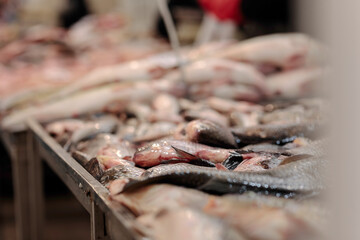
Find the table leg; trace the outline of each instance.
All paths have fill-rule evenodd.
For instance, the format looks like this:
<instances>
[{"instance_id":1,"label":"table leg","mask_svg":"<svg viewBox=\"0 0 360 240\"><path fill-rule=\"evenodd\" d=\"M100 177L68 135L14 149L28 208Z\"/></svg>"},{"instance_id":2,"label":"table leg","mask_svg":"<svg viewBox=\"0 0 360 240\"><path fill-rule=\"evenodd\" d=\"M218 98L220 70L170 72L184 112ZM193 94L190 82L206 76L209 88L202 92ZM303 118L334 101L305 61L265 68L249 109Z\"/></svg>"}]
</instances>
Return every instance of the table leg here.
<instances>
[{"instance_id":1,"label":"table leg","mask_svg":"<svg viewBox=\"0 0 360 240\"><path fill-rule=\"evenodd\" d=\"M15 203L15 218L17 239L21 240L25 240L30 239L30 216L29 199L28 176L28 165L26 149L26 145L24 144L26 140L26 135L25 131L20 133L17 133L12 136L12 146L10 150L11 154L13 178L14 197Z\"/></svg>"},{"instance_id":2,"label":"table leg","mask_svg":"<svg viewBox=\"0 0 360 240\"><path fill-rule=\"evenodd\" d=\"M104 214L94 201L92 201L91 208L90 216L91 230L91 240L102 240L109 239L107 236L106 232L105 223L105 218Z\"/></svg>"},{"instance_id":3,"label":"table leg","mask_svg":"<svg viewBox=\"0 0 360 240\"><path fill-rule=\"evenodd\" d=\"M43 172L41 159L39 153L39 143L35 141L33 134L30 132L28 132L27 139L27 146L28 158L29 168L28 166L29 174L29 200L30 214L29 218L30 222L30 229L31 239L37 240L41 240L43 237L42 232L43 234L44 213L43 176Z\"/></svg>"}]
</instances>

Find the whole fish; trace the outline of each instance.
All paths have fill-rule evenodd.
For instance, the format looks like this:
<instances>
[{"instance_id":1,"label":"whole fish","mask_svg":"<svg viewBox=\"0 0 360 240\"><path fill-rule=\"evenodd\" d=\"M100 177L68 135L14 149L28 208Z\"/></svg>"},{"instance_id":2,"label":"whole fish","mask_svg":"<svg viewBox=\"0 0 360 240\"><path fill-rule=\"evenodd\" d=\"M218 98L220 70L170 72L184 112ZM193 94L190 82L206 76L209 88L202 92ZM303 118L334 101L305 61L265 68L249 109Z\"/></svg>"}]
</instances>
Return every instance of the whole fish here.
<instances>
[{"instance_id":1,"label":"whole fish","mask_svg":"<svg viewBox=\"0 0 360 240\"><path fill-rule=\"evenodd\" d=\"M95 121L86 123L85 125L73 132L69 141L65 144L64 149L68 150L72 144L75 144L82 140L84 140L93 137L98 134L103 133L111 133L116 129L118 122L117 118L116 118L112 116L105 116Z\"/></svg>"},{"instance_id":2,"label":"whole fish","mask_svg":"<svg viewBox=\"0 0 360 240\"><path fill-rule=\"evenodd\" d=\"M154 62L143 60L141 61L133 61L116 65L97 68L91 71L86 75L72 84L64 88L56 94L52 96L52 99L64 98L74 93L82 90L87 89L93 88L102 85L117 82L132 82L142 80L149 80L153 78L157 78L165 74L166 70L160 67Z\"/></svg>"},{"instance_id":3,"label":"whole fish","mask_svg":"<svg viewBox=\"0 0 360 240\"><path fill-rule=\"evenodd\" d=\"M149 221L143 222L144 219L148 220L157 221L153 218L148 219L149 215L158 214L166 210L183 209L193 209L200 210L204 213L220 219L236 229L243 235L251 239L295 239L301 236L313 236L314 232L312 230L318 230L318 224L324 221L322 218L326 214L312 201L303 202L255 194L250 192L240 195L213 196L199 191L166 184L155 184L119 194L118 189L111 187L111 199L122 204L132 211L138 218L141 222L147 226L151 226ZM116 185L115 182L110 185Z\"/></svg>"},{"instance_id":4,"label":"whole fish","mask_svg":"<svg viewBox=\"0 0 360 240\"><path fill-rule=\"evenodd\" d=\"M219 219L205 214L197 210L191 209L182 208L178 209L165 210L152 216L142 216L136 220L148 227L150 237L154 239L165 240L171 239L178 240L188 239L191 240L205 239L212 240L245 240L246 238L242 236L239 232Z\"/></svg>"},{"instance_id":5,"label":"whole fish","mask_svg":"<svg viewBox=\"0 0 360 240\"><path fill-rule=\"evenodd\" d=\"M221 171L214 169L197 166L193 166L186 164L178 164L158 166L156 171L148 171L146 180L140 181L131 181L124 187L124 191L133 190L148 184L159 183L169 183L189 187L216 194L237 193L243 193L248 191L252 191L268 195L282 196L288 198L298 195L304 195L316 193L324 188L322 172L325 166L324 160L310 156L309 158L303 159L280 166L266 171L254 172L243 172Z\"/></svg>"},{"instance_id":6,"label":"whole fish","mask_svg":"<svg viewBox=\"0 0 360 240\"><path fill-rule=\"evenodd\" d=\"M157 165L162 163L181 162L190 162L202 160L208 161L212 163L220 163L231 157L241 157L240 155L231 150L226 149L216 148L196 143L179 140L167 139L151 143L149 146L147 146L139 149L134 155L133 160L136 165L143 167L149 167Z\"/></svg>"},{"instance_id":7,"label":"whole fish","mask_svg":"<svg viewBox=\"0 0 360 240\"><path fill-rule=\"evenodd\" d=\"M154 97L156 91L148 84L136 83L138 84L131 84L127 85L121 84L104 87L78 94L70 97L47 103L37 106L33 106L13 112L2 119L1 125L3 129L14 130L20 130L25 128L25 121L29 118L33 118L41 122L44 122L59 118L78 116L85 113L98 112L110 108L110 104L114 108L115 104L117 110L122 109L126 103L133 101L147 102Z\"/></svg>"},{"instance_id":8,"label":"whole fish","mask_svg":"<svg viewBox=\"0 0 360 240\"><path fill-rule=\"evenodd\" d=\"M185 128L186 139L192 142L204 144L209 146L227 148L236 148L237 146L236 142L234 137L229 129L211 121L207 120L195 120L190 122L189 122Z\"/></svg>"},{"instance_id":9,"label":"whole fish","mask_svg":"<svg viewBox=\"0 0 360 240\"><path fill-rule=\"evenodd\" d=\"M316 138L320 132L321 128L320 124L316 122L304 122L299 124L295 124L275 125L277 124L260 125L252 127L244 128L233 128L232 132L238 139L238 145L243 145L254 144L264 142L271 142L279 144L284 144L292 141L297 137Z\"/></svg>"},{"instance_id":10,"label":"whole fish","mask_svg":"<svg viewBox=\"0 0 360 240\"><path fill-rule=\"evenodd\" d=\"M320 68L302 68L283 72L272 75L267 78L266 84L272 98L297 98L307 96L313 93L315 89L316 83L320 80L323 75L324 70Z\"/></svg>"},{"instance_id":11,"label":"whole fish","mask_svg":"<svg viewBox=\"0 0 360 240\"><path fill-rule=\"evenodd\" d=\"M274 34L252 38L248 40L242 41L223 50L216 54L215 56L230 59L250 63L255 65L266 73L273 72L276 68L289 69L297 68L309 65L317 65L320 61L320 45L304 34L296 33L288 33L286 34Z\"/></svg>"},{"instance_id":12,"label":"whole fish","mask_svg":"<svg viewBox=\"0 0 360 240\"><path fill-rule=\"evenodd\" d=\"M186 66L185 70L187 78L185 80L187 84L191 85L201 83L210 83L215 81L213 80L221 80L226 79L231 82L235 84L250 85L255 87L259 92L265 93L266 91L264 77L261 73L256 70L253 66L249 64L236 62L223 59L211 59L200 60ZM169 74L164 77L173 80L179 80L181 75L178 71L176 71Z\"/></svg>"}]
</instances>

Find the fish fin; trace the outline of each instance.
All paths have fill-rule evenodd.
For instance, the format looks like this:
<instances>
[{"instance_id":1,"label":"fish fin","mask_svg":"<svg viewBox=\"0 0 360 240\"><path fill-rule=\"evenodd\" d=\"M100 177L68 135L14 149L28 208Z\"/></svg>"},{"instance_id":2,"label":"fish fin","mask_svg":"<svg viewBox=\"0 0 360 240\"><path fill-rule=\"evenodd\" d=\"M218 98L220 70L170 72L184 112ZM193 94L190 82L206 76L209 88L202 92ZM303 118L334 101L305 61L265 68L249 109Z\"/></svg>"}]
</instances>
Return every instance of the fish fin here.
<instances>
[{"instance_id":1,"label":"fish fin","mask_svg":"<svg viewBox=\"0 0 360 240\"><path fill-rule=\"evenodd\" d=\"M294 155L286 158L279 164L280 165L278 166L283 165L293 162L304 159L311 157L312 157L312 155L306 154L296 154L298 155Z\"/></svg>"},{"instance_id":2,"label":"fish fin","mask_svg":"<svg viewBox=\"0 0 360 240\"><path fill-rule=\"evenodd\" d=\"M70 149L72 145L72 139L70 138L65 144L63 147L65 150L66 151L68 152Z\"/></svg>"},{"instance_id":3,"label":"fish fin","mask_svg":"<svg viewBox=\"0 0 360 240\"><path fill-rule=\"evenodd\" d=\"M185 158L185 159L194 160L200 160L200 158L183 150L182 150L171 145L171 146L176 152L179 156Z\"/></svg>"},{"instance_id":4,"label":"fish fin","mask_svg":"<svg viewBox=\"0 0 360 240\"><path fill-rule=\"evenodd\" d=\"M223 165L219 163L215 164L217 170L226 171L228 171L228 169Z\"/></svg>"},{"instance_id":5,"label":"fish fin","mask_svg":"<svg viewBox=\"0 0 360 240\"><path fill-rule=\"evenodd\" d=\"M243 156L239 153L235 151L234 152L230 152L230 154L228 158L224 161L223 161L222 165L228 170L233 170L244 160Z\"/></svg>"}]
</instances>

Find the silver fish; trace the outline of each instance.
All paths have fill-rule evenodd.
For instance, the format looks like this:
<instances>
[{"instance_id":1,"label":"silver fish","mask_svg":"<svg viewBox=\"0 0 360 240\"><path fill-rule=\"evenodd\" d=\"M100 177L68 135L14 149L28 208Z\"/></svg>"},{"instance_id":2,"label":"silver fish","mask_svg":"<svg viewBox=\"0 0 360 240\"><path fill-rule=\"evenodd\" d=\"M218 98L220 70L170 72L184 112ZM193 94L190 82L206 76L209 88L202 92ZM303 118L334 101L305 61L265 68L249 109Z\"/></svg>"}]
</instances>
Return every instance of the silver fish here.
<instances>
[{"instance_id":1,"label":"silver fish","mask_svg":"<svg viewBox=\"0 0 360 240\"><path fill-rule=\"evenodd\" d=\"M179 164L159 166L162 170L151 171L150 169L146 180L130 182L124 189L127 190L135 189L144 185L154 183L170 183L198 189L207 192L219 194L232 193L243 193L249 191L258 192L267 195L271 195L282 196L287 198L296 196L298 194L310 194L318 192L324 188L322 170L325 166L325 160L313 157L308 158L286 164L266 171L256 172L243 172L219 171L214 169L188 165L189 164Z\"/></svg>"},{"instance_id":2,"label":"silver fish","mask_svg":"<svg viewBox=\"0 0 360 240\"><path fill-rule=\"evenodd\" d=\"M157 165L162 163L175 162L190 162L196 160L205 160L214 163L220 163L231 157L235 155L240 155L229 149L216 148L208 146L201 144L178 140L171 139L167 139L151 143L149 146L147 146L139 149L134 155L133 160L138 166L145 167L149 167Z\"/></svg>"},{"instance_id":3,"label":"silver fish","mask_svg":"<svg viewBox=\"0 0 360 240\"><path fill-rule=\"evenodd\" d=\"M206 239L211 240L245 240L246 238L233 228L219 219L205 214L193 209L182 208L180 209L165 210L151 217L144 218L144 216L138 219L139 222L147 226L150 230L150 237L160 240L169 240L167 239L181 240L185 239L192 240Z\"/></svg>"},{"instance_id":4,"label":"silver fish","mask_svg":"<svg viewBox=\"0 0 360 240\"><path fill-rule=\"evenodd\" d=\"M109 133L113 132L116 128L118 123L118 120L114 117L109 115L101 118L96 121L92 122L90 122L81 128L77 129L72 135L68 142L67 142L64 147L67 151L73 143L74 144L75 144L82 140L83 140L96 136L97 134L104 133Z\"/></svg>"},{"instance_id":5,"label":"silver fish","mask_svg":"<svg viewBox=\"0 0 360 240\"><path fill-rule=\"evenodd\" d=\"M185 129L187 141L188 140L192 142L199 143L215 147L230 148L236 148L237 146L236 142L234 137L229 129L211 121L207 120L195 120L188 123Z\"/></svg>"},{"instance_id":6,"label":"silver fish","mask_svg":"<svg viewBox=\"0 0 360 240\"><path fill-rule=\"evenodd\" d=\"M238 144L243 145L253 144L263 142L271 142L279 144L284 144L292 141L297 137L303 137L312 138L317 137L321 130L321 125L316 122L305 122L298 124L293 124L275 125L277 124L260 125L252 127L244 128L233 128L232 131L234 135L238 138Z\"/></svg>"}]
</instances>

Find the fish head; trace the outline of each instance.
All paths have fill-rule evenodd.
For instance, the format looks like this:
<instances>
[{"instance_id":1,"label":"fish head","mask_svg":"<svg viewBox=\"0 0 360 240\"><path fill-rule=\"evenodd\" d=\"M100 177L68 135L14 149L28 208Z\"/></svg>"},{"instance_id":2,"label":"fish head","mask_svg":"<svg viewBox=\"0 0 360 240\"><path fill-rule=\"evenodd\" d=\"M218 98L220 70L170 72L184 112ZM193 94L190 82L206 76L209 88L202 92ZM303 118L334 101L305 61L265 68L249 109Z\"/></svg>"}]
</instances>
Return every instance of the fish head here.
<instances>
[{"instance_id":1,"label":"fish head","mask_svg":"<svg viewBox=\"0 0 360 240\"><path fill-rule=\"evenodd\" d=\"M161 161L161 155L163 150L162 148L162 144L158 143L153 143L149 145L138 149L137 150L133 157L133 161L134 161L136 165L140 166L145 167L153 166L159 164Z\"/></svg>"}]
</instances>

